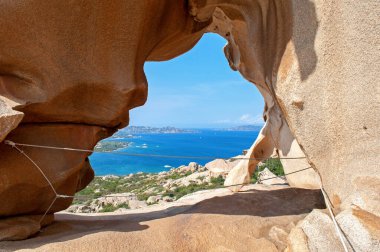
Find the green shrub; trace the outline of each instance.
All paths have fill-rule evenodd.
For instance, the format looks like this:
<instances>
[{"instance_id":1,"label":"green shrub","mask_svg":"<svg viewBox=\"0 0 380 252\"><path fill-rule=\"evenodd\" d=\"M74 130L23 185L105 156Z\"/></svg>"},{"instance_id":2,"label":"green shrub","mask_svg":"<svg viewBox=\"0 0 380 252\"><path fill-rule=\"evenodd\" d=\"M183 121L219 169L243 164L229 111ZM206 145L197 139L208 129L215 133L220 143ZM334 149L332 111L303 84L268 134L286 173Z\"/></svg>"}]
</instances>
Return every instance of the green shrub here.
<instances>
[{"instance_id":1,"label":"green shrub","mask_svg":"<svg viewBox=\"0 0 380 252\"><path fill-rule=\"evenodd\" d=\"M109 203L105 205L99 212L113 212L118 209L120 208L124 208L129 209L129 205L127 203L123 203L116 206L112 205L114 204Z\"/></svg>"},{"instance_id":2,"label":"green shrub","mask_svg":"<svg viewBox=\"0 0 380 252\"><path fill-rule=\"evenodd\" d=\"M118 208L113 205L114 204L109 203L104 206L103 207L99 212L113 212Z\"/></svg>"},{"instance_id":3,"label":"green shrub","mask_svg":"<svg viewBox=\"0 0 380 252\"><path fill-rule=\"evenodd\" d=\"M126 203L121 203L123 204L117 205L117 208L122 208L129 209L130 208L128 204Z\"/></svg>"},{"instance_id":4,"label":"green shrub","mask_svg":"<svg viewBox=\"0 0 380 252\"><path fill-rule=\"evenodd\" d=\"M210 185L209 183L205 183L199 184L193 183L187 186L184 186L178 187L174 190L169 190L165 192L164 192L163 196L167 196L175 198L176 200L188 194L189 194L193 193L197 191L204 190L219 188L223 187L224 183L224 178L221 176L215 178L211 178Z\"/></svg>"},{"instance_id":5,"label":"green shrub","mask_svg":"<svg viewBox=\"0 0 380 252\"><path fill-rule=\"evenodd\" d=\"M151 196L153 195L143 193L141 194L137 194L137 199L141 201L145 201Z\"/></svg>"},{"instance_id":6,"label":"green shrub","mask_svg":"<svg viewBox=\"0 0 380 252\"><path fill-rule=\"evenodd\" d=\"M258 173L262 171L266 168L267 168L273 173L277 176L282 176L286 175L284 173L283 167L281 163L280 159L276 158L270 158L262 162L262 164L257 167L251 179L251 183L256 183L258 178Z\"/></svg>"},{"instance_id":7,"label":"green shrub","mask_svg":"<svg viewBox=\"0 0 380 252\"><path fill-rule=\"evenodd\" d=\"M173 172L173 173L167 176L166 175L166 179L172 179L174 180L185 177L192 174L192 173L193 172L189 171L185 173L175 172Z\"/></svg>"},{"instance_id":8,"label":"green shrub","mask_svg":"<svg viewBox=\"0 0 380 252\"><path fill-rule=\"evenodd\" d=\"M212 177L210 181L212 184L223 186L224 185L224 181L225 181L223 177L221 176L217 176L219 177L214 178L216 177Z\"/></svg>"}]
</instances>

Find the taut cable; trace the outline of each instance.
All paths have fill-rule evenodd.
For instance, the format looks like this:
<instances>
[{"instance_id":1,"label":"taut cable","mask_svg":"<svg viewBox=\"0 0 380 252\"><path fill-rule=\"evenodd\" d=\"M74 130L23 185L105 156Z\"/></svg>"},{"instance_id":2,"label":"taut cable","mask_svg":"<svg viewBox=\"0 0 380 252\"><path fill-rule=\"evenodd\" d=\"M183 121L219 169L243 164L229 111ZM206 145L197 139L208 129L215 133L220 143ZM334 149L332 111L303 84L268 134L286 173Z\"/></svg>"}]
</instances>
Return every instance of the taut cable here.
<instances>
[{"instance_id":1,"label":"taut cable","mask_svg":"<svg viewBox=\"0 0 380 252\"><path fill-rule=\"evenodd\" d=\"M73 148L65 147L61 147L42 145L20 143L16 143L9 140L5 140L4 143L11 146L21 146L38 148L58 150L71 151L83 152L90 153L101 153L121 155L141 157L156 157L160 158L189 159L212 159L235 160L255 160L262 161L268 158L255 158L237 157L227 158L212 156L191 156L171 155L149 154L138 153L120 152L104 152L92 150ZM299 159L304 159L307 157L271 157L274 159L286 160Z\"/></svg>"}]
</instances>

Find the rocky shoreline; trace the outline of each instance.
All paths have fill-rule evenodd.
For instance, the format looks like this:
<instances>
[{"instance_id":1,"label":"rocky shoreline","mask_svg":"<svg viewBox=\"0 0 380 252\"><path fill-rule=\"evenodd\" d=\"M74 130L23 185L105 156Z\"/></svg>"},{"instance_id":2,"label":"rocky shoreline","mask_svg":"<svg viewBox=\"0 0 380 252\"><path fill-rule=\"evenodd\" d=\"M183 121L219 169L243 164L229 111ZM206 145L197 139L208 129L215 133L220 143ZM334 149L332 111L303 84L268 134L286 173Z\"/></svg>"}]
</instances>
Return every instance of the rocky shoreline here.
<instances>
[{"instance_id":1,"label":"rocky shoreline","mask_svg":"<svg viewBox=\"0 0 380 252\"><path fill-rule=\"evenodd\" d=\"M186 195L203 190L214 189L223 187L225 177L228 173L239 161L239 156L227 160L217 159L212 161L203 166L193 162L170 170L157 173L139 173L122 176L109 175L96 177L85 189L76 194L73 204L65 211L75 213L125 212L134 209L144 208L156 204L164 204L175 201ZM257 170L251 179L251 183L259 183L264 178L274 177L283 175L281 164L273 159L271 159L259 165ZM280 176L275 179L262 181L266 184L286 184L286 180Z\"/></svg>"},{"instance_id":2,"label":"rocky shoreline","mask_svg":"<svg viewBox=\"0 0 380 252\"><path fill-rule=\"evenodd\" d=\"M128 147L129 143L124 141L101 141L97 143L98 144L94 147L94 151L99 152L110 152L114 151Z\"/></svg>"}]
</instances>

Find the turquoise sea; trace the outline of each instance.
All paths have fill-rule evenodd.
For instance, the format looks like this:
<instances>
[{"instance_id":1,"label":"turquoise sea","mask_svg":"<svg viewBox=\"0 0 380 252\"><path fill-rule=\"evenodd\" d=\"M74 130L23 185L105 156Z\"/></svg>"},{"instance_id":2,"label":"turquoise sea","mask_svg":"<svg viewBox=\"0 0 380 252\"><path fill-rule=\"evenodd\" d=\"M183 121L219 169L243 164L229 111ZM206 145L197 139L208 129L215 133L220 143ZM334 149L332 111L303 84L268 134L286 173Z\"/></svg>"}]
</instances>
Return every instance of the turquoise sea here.
<instances>
[{"instance_id":1,"label":"turquoise sea","mask_svg":"<svg viewBox=\"0 0 380 252\"><path fill-rule=\"evenodd\" d=\"M258 131L227 131L204 129L197 129L197 133L154 134L153 133L137 134L127 138L117 139L107 139L103 141L125 141L129 143L127 148L120 149L113 152L103 153L93 153L90 157L90 162L97 176L110 174L117 175L126 175L131 173L144 172L158 172L170 170L173 167L177 167L181 165L185 165L193 161L203 165L214 158L203 159L191 158L183 158L141 157L122 155L127 153L138 154L146 154L178 156L210 156L214 157L229 158L241 154L244 149L248 149L252 144L258 135Z\"/></svg>"}]
</instances>

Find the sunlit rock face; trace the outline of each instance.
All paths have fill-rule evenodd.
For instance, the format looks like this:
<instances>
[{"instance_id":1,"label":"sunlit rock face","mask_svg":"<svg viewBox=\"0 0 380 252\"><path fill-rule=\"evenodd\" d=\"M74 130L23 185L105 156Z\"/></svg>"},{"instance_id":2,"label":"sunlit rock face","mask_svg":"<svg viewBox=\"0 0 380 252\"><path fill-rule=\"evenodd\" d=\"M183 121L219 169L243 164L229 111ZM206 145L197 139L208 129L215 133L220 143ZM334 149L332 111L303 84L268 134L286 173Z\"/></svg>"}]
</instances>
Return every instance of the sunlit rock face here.
<instances>
[{"instance_id":1,"label":"sunlit rock face","mask_svg":"<svg viewBox=\"0 0 380 252\"><path fill-rule=\"evenodd\" d=\"M10 105L6 102L2 100L0 100L0 141L3 141L6 135L12 130L19 124L23 117L23 113L13 110Z\"/></svg>"},{"instance_id":2,"label":"sunlit rock face","mask_svg":"<svg viewBox=\"0 0 380 252\"><path fill-rule=\"evenodd\" d=\"M378 128L379 122L380 100L378 78L380 56L378 43L380 35L380 20L376 11L380 6L378 1L347 1L343 4L339 1L306 0L280 1L215 1L196 1L192 2L192 13L196 20L205 21L209 19L213 20L208 30L221 34L229 41L224 50L232 68L237 70L247 79L254 83L263 95L266 104L264 113L265 125L248 155L253 158L269 157L276 150L281 156L306 155L307 159L302 161L284 161L285 172L311 165L315 171L286 176L292 186L317 187L322 183L337 213L342 210L351 210L343 217L338 216L338 222L344 219L346 224L341 223L344 232L354 239L355 233L369 232L377 242L371 243L373 252L378 249L380 228L380 176L379 171L380 155L380 132ZM236 184L248 181L250 172L254 169L257 161L243 161L231 171L225 184ZM352 208L362 210L366 213L359 217L352 214ZM359 218L361 225L355 226L346 225L349 221L356 222ZM368 251L358 245L358 251ZM372 227L366 219L371 219Z\"/></svg>"},{"instance_id":3,"label":"sunlit rock face","mask_svg":"<svg viewBox=\"0 0 380 252\"><path fill-rule=\"evenodd\" d=\"M263 96L265 101L264 117L265 125L247 155L251 160L243 160L231 172L225 185L248 183L252 173L260 161L269 157L275 153L280 156L286 158L301 157L301 159L282 161L286 173L291 173L311 166L306 158L302 159L305 155L291 131L276 93L277 75L280 63L287 45L292 35L292 1L242 1L238 4L233 4L229 1L191 1L191 12L196 20L204 21L212 19L212 24L208 27L208 31L217 33L224 37L228 42L224 49L225 54L232 69L238 71L248 80L255 84ZM299 187L315 189L320 187L318 175L313 169L308 169L299 174L287 176L290 185Z\"/></svg>"},{"instance_id":4,"label":"sunlit rock face","mask_svg":"<svg viewBox=\"0 0 380 252\"><path fill-rule=\"evenodd\" d=\"M208 24L197 22L190 16L184 1L45 1L41 0L12 2L0 0L0 141L6 139L22 143L85 149L92 149L98 141L111 135L116 129L126 126L129 120L129 110L144 103L147 96L147 84L143 68L144 62L148 60L168 60L190 49L202 36L202 29ZM0 202L8 202L0 205L0 217L44 214L54 199L54 192L32 162L13 148L2 143L0 145ZM21 148L41 168L53 185L58 194L71 195L85 187L93 179L93 172L87 158L90 153L80 152L73 152L26 147ZM53 213L68 207L73 199L65 198L56 201L48 213ZM8 238L0 232L0 240Z\"/></svg>"},{"instance_id":5,"label":"sunlit rock face","mask_svg":"<svg viewBox=\"0 0 380 252\"><path fill-rule=\"evenodd\" d=\"M355 238L355 233L369 232L371 241L379 238L380 176L378 172L380 152L378 66L380 55L378 47L380 20L376 11L380 7L378 0L357 1L289 0L250 0L232 1L224 0L154 1L26 1L16 2L0 0L0 112L0 139L8 138L21 142L91 149L95 143L128 123L128 110L144 103L147 95L147 85L143 70L143 62L151 60L168 60L190 49L206 31L218 33L229 41L224 51L232 69L237 70L248 80L255 84L265 99L264 118L266 122L258 138L247 154L257 160L243 161L231 171L226 184L247 182L258 161L277 153L283 157L305 156L306 159L283 161L286 173L313 166L300 174L286 176L291 185L308 188L318 188L322 182L337 214L341 209L345 213L337 218L348 236ZM0 151L0 169L0 202L12 202L11 207L0 206L1 217L25 214L41 215L53 198L41 177L32 173L33 166L11 147L2 145ZM91 169L86 159L87 154L50 152L23 148L44 168L54 184L62 193L71 194L85 186L91 178ZM63 199L52 208L52 213L68 206L71 200ZM16 199L25 197L19 189L21 185L26 185L28 194L27 205Z\"/></svg>"}]
</instances>

